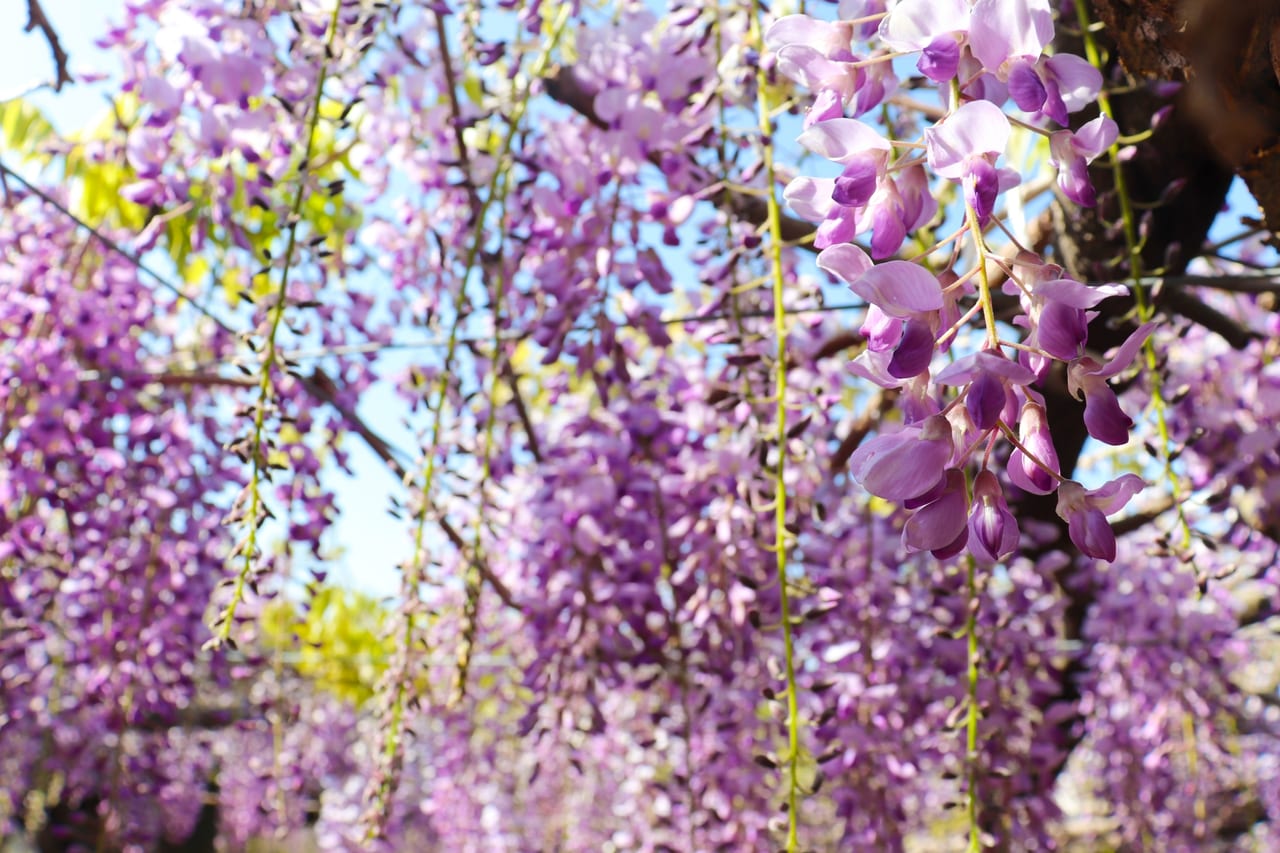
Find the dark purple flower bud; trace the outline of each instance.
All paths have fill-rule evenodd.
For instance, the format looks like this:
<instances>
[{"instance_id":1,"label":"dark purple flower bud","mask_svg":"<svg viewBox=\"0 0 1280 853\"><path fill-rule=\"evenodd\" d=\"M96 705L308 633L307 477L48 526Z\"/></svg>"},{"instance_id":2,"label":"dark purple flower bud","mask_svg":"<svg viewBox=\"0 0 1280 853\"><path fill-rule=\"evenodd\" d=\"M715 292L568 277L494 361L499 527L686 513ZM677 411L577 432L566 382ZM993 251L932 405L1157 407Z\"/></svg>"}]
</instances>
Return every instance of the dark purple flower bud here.
<instances>
[{"instance_id":1,"label":"dark purple flower bud","mask_svg":"<svg viewBox=\"0 0 1280 853\"><path fill-rule=\"evenodd\" d=\"M990 470L983 470L975 480L972 511L969 520L969 530L971 534L971 550L975 557L985 562L996 563L1013 552L1018 544L1019 534L1016 522L1009 510L996 476Z\"/></svg>"},{"instance_id":2,"label":"dark purple flower bud","mask_svg":"<svg viewBox=\"0 0 1280 853\"><path fill-rule=\"evenodd\" d=\"M1053 491L1056 481L1054 475L1060 472L1060 465L1048 426L1043 406L1035 402L1029 402L1023 406L1019 422L1019 441L1036 459L1031 459L1020 449L1014 449L1009 462L1008 473L1012 483L1025 491L1036 494L1047 494Z\"/></svg>"}]
</instances>

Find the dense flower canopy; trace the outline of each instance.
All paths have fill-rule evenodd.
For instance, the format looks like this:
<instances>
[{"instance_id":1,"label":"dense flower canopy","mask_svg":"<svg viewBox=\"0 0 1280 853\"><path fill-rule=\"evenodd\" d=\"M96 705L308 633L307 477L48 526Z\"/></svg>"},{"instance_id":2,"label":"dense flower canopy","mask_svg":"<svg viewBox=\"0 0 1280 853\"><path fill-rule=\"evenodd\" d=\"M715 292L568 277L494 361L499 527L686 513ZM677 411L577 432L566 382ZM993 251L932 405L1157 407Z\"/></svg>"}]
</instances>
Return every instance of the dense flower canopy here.
<instances>
[{"instance_id":1,"label":"dense flower canopy","mask_svg":"<svg viewBox=\"0 0 1280 853\"><path fill-rule=\"evenodd\" d=\"M1116 4L1041 0L844 0L833 4L445 2L130 0L100 43L111 58L109 119L64 138L23 98L0 103L0 822L47 850L301 849L474 850L1265 850L1280 845L1280 677L1272 631L1280 576L1280 321L1274 233L1232 171L1266 200L1258 153L1222 163L1193 71L1171 81L1117 34ZM409 559L377 566L373 544L334 537L354 448L367 448L399 484L380 500L403 527ZM343 551L360 572L396 574L398 594L378 601L328 580ZM29 4L67 83L54 9Z\"/></svg>"}]
</instances>

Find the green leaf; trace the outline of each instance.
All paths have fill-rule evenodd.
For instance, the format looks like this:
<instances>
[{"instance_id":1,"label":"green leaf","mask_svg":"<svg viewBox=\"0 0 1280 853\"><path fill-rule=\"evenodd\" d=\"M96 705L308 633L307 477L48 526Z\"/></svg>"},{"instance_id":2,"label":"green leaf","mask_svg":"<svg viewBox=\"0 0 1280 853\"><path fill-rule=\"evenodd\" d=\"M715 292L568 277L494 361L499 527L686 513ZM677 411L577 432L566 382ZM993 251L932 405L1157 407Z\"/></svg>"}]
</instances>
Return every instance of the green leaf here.
<instances>
[{"instance_id":1,"label":"green leaf","mask_svg":"<svg viewBox=\"0 0 1280 853\"><path fill-rule=\"evenodd\" d=\"M39 147L57 135L53 127L41 111L22 98L0 102L0 140L3 144L3 151L18 153L23 161L31 160L40 155Z\"/></svg>"}]
</instances>

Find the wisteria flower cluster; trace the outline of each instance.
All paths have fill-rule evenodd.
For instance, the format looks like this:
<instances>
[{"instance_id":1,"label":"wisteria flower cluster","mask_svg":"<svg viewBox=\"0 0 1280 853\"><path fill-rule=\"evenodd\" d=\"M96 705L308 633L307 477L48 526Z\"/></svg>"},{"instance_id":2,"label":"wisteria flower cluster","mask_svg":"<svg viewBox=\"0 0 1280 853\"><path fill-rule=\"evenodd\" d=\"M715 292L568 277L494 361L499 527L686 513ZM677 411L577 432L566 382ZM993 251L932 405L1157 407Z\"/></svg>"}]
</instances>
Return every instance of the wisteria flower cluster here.
<instances>
[{"instance_id":1,"label":"wisteria flower cluster","mask_svg":"<svg viewBox=\"0 0 1280 853\"><path fill-rule=\"evenodd\" d=\"M819 265L867 302L866 349L854 362L857 372L884 388L903 389L913 400L901 429L868 440L851 458L852 476L871 493L915 511L902 532L905 547L947 558L964 551L990 565L1015 553L1020 537L998 477L987 464L1002 437L1014 446L1005 475L1012 486L1037 494L1059 493L1058 509L1076 545L1089 556L1113 560L1117 545L1104 517L1118 511L1143 487L1141 478L1130 474L1090 492L1061 476L1038 385L1059 365L1065 366L1071 393L1085 400L1085 423L1092 438L1113 445L1127 444L1131 422L1106 382L1129 367L1152 327L1142 326L1103 364L1087 354L1088 324L1102 300L1129 292L1121 285L1089 286L1065 277L1062 269L1024 252L1005 265L1005 294L1018 300L1020 311L997 326L982 229L990 223L1000 197L1020 184L1018 172L998 165L1010 142L1011 120L1001 108L1010 101L1029 118L1018 121L1033 130L1048 122L1061 124L1096 99L1102 80L1098 71L1077 56L1044 56L1054 31L1049 2L1023 3L899 3L882 17L866 61L851 53L852 31L844 25L796 15L775 22L769 36L783 71L817 90L800 141L807 149L844 167L836 179L797 177L788 184L785 197L798 213L820 224L815 237ZM854 75L838 101L828 106L822 95L834 91L805 64L846 63L853 74L862 63L895 55L875 55L874 41L896 54L920 52L918 69L950 94L950 108L904 153L871 126L843 112L868 83ZM892 258L908 236L936 218L927 174L960 185L968 225L975 233L975 269L959 272L957 254L941 269ZM1116 139L1116 124L1100 115L1075 132L1048 129L1062 191L1077 204L1092 205L1095 197L1085 167ZM983 309L988 335L979 351L961 355L953 351L959 330L972 314L961 307L976 297ZM929 394L934 383L956 390L948 399ZM870 255L851 240L870 230ZM876 99L849 111L864 112L889 93L876 88ZM1001 334L1019 328L1022 338L1006 346ZM934 372L935 358L950 354L952 363ZM969 483L962 472L976 469Z\"/></svg>"},{"instance_id":2,"label":"wisteria flower cluster","mask_svg":"<svg viewBox=\"0 0 1280 853\"><path fill-rule=\"evenodd\" d=\"M1266 850L1280 844L1280 720L1274 631L1280 582L1280 380L1273 233L1227 193L1229 165L1195 148L1206 80L1237 79L1216 66L1179 87L1140 79L1125 23L1190 68L1211 54L1180 57L1197 30L1138 22L1125 4L1031 0L849 0L776 14L760 3L287 0L138 0L99 41L115 62L108 121L64 138L25 99L0 103L0 832L43 849L254 849L267 844L338 850ZM56 35L51 7L31 27Z\"/></svg>"}]
</instances>

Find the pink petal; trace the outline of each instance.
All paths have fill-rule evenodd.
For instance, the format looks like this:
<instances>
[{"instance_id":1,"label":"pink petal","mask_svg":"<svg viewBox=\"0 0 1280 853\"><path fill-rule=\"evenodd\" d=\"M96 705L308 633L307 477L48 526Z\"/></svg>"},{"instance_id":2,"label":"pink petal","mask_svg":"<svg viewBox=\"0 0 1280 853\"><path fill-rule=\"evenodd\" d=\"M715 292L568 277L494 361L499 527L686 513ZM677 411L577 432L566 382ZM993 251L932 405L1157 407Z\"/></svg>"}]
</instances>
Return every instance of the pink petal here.
<instances>
[{"instance_id":1,"label":"pink petal","mask_svg":"<svg viewBox=\"0 0 1280 853\"><path fill-rule=\"evenodd\" d=\"M874 266L869 256L858 246L848 243L830 246L821 251L817 257L817 266L847 283L854 282Z\"/></svg>"},{"instance_id":2,"label":"pink petal","mask_svg":"<svg viewBox=\"0 0 1280 853\"><path fill-rule=\"evenodd\" d=\"M969 26L970 10L966 0L901 0L881 23L879 32L882 43L897 51L910 51L923 49L941 35L967 30Z\"/></svg>"},{"instance_id":3,"label":"pink petal","mask_svg":"<svg viewBox=\"0 0 1280 853\"><path fill-rule=\"evenodd\" d=\"M1058 84L1059 94L1068 112L1075 112L1095 102L1103 82L1102 74L1084 58L1068 53L1061 53L1048 58L1044 63ZM1102 148L1109 147L1110 143Z\"/></svg>"},{"instance_id":4,"label":"pink petal","mask_svg":"<svg viewBox=\"0 0 1280 853\"><path fill-rule=\"evenodd\" d=\"M1105 379L1116 375L1126 369L1133 361L1139 350L1156 327L1156 323L1151 321L1139 327L1115 350L1110 359L1099 368L1094 374Z\"/></svg>"},{"instance_id":5,"label":"pink petal","mask_svg":"<svg viewBox=\"0 0 1280 853\"><path fill-rule=\"evenodd\" d=\"M1109 285L1089 286L1073 280L1064 278L1045 281L1037 285L1034 290L1035 298L1058 301L1073 308L1084 309L1092 308L1108 297L1128 294L1128 287L1116 284Z\"/></svg>"},{"instance_id":6,"label":"pink petal","mask_svg":"<svg viewBox=\"0 0 1280 853\"><path fill-rule=\"evenodd\" d=\"M943 303L941 286L934 275L918 265L907 261L888 261L871 268L859 279L851 284L851 289L870 303L877 305L888 315L905 318L916 313L940 310Z\"/></svg>"},{"instance_id":7,"label":"pink petal","mask_svg":"<svg viewBox=\"0 0 1280 853\"><path fill-rule=\"evenodd\" d=\"M1136 474L1129 473L1110 481L1097 489L1088 493L1094 504L1103 512L1108 515L1114 514L1124 507L1130 499L1145 488L1146 482Z\"/></svg>"},{"instance_id":8,"label":"pink petal","mask_svg":"<svg viewBox=\"0 0 1280 853\"><path fill-rule=\"evenodd\" d=\"M962 105L940 123L925 130L928 162L938 174L951 179L960 179L967 170L965 162L968 158L988 154L1003 154L1011 131L1008 120L1000 108L987 101L972 101Z\"/></svg>"},{"instance_id":9,"label":"pink petal","mask_svg":"<svg viewBox=\"0 0 1280 853\"><path fill-rule=\"evenodd\" d=\"M987 70L997 74L1007 59L1017 57L1038 58L1055 33L1049 0L977 0L972 9L969 41L972 52Z\"/></svg>"},{"instance_id":10,"label":"pink petal","mask_svg":"<svg viewBox=\"0 0 1280 853\"><path fill-rule=\"evenodd\" d=\"M891 144L872 128L855 119L847 118L834 118L816 124L798 137L798 141L812 152L845 165L856 157L876 151L890 152Z\"/></svg>"},{"instance_id":11,"label":"pink petal","mask_svg":"<svg viewBox=\"0 0 1280 853\"><path fill-rule=\"evenodd\" d=\"M768 49L775 51L792 44L802 44L813 48L825 55L830 56L842 50L849 51L852 38L852 27L844 23L822 21L806 15L796 14L782 17L776 20L768 29L765 36L765 44Z\"/></svg>"},{"instance_id":12,"label":"pink petal","mask_svg":"<svg viewBox=\"0 0 1280 853\"><path fill-rule=\"evenodd\" d=\"M784 191L784 199L797 215L811 222L822 222L835 205L831 198L834 187L834 179L798 177L790 182Z\"/></svg>"}]
</instances>

